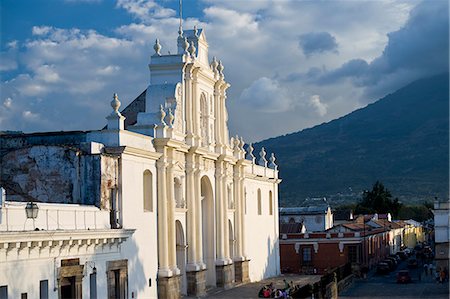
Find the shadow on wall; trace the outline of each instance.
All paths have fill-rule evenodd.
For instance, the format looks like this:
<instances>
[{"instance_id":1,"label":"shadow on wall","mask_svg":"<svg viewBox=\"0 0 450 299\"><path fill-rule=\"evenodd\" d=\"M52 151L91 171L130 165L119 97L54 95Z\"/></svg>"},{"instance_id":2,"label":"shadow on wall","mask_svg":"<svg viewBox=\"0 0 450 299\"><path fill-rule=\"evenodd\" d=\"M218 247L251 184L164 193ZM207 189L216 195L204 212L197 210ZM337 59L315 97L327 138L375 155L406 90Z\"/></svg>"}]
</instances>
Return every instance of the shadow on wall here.
<instances>
[{"instance_id":1,"label":"shadow on wall","mask_svg":"<svg viewBox=\"0 0 450 299\"><path fill-rule=\"evenodd\" d=\"M276 249L276 244L278 244L278 238L273 242L269 236L267 239L267 248L268 256L265 264L264 271L264 277L266 278L275 276L279 275L278 271L276 271L279 261L279 257L278 259L279 251L277 247Z\"/></svg>"},{"instance_id":2,"label":"shadow on wall","mask_svg":"<svg viewBox=\"0 0 450 299\"><path fill-rule=\"evenodd\" d=\"M79 263L84 266L83 277L83 287L82 291L83 295L87 294L87 298L89 298L90 290L90 276L93 266L89 266L83 261L94 261L97 269L97 298L108 298L107 273L108 262L126 259L128 260L128 294L125 298L132 298L132 292L134 292L134 298L137 298L137 294L142 292L148 287L148 280L145 276L143 264L139 258L139 248L133 238L129 238L125 243L119 245L120 251L115 253L102 253L102 244L95 250L93 254L87 255L74 255L60 256L55 258L64 259L79 258L83 260ZM18 277L17 281L8 285L8 290L9 298L14 295L20 296L23 293L27 293L29 298L39 298L40 284L40 280L48 280L48 291L49 297L58 297L58 275L61 264L59 260L55 268L54 258L41 259L50 264L47 269L48 276L45 278L45 273L41 276L38 272L46 270L38 269L34 269L30 264L23 268L17 267L12 276ZM151 288L156 288L156 273L152 280L152 284ZM20 269L24 270L21 274L16 272ZM124 255L125 251L133 254ZM126 245L126 250L123 249Z\"/></svg>"}]
</instances>

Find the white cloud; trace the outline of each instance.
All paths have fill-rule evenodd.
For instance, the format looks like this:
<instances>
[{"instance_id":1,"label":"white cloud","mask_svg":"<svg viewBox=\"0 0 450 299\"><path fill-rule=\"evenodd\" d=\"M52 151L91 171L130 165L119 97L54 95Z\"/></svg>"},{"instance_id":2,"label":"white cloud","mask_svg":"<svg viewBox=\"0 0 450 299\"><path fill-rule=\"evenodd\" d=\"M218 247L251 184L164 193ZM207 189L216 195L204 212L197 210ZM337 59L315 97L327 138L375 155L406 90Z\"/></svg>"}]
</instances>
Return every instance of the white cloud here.
<instances>
[{"instance_id":1,"label":"white cloud","mask_svg":"<svg viewBox=\"0 0 450 299\"><path fill-rule=\"evenodd\" d=\"M100 75L108 76L113 74L121 70L120 66L114 65L108 65L108 66L101 68L97 68L96 73Z\"/></svg>"},{"instance_id":2,"label":"white cloud","mask_svg":"<svg viewBox=\"0 0 450 299\"><path fill-rule=\"evenodd\" d=\"M364 86L354 85L351 79L363 61L368 65L381 55L388 42L388 34L401 28L407 20L409 12L417 2L407 0L373 1L332 1L325 4L321 1L215 1L205 0L199 4L204 6L202 19L186 18L183 26L186 30L196 24L205 31L210 49L210 58L214 55L223 61L227 80L232 86L227 92L231 134L240 133L250 141L298 130L345 114L361 105ZM2 127L13 129L36 130L60 130L101 128L110 109L109 104L112 93L117 91L124 107L148 85L148 63L153 51L153 43L158 37L163 47L162 53L175 52L178 26L177 12L168 8L165 1L119 0L116 6L134 17L134 22L125 23L102 34L94 30L64 29L47 26L35 26L32 30L33 35L28 41L21 41L8 51L1 53L0 70L21 70L21 74L2 82L2 96L14 99L11 111L2 122ZM327 51L306 58L299 47L299 36L310 32L327 32L339 43L339 52ZM26 126L15 121L22 111L31 111L39 116L40 125ZM343 80L314 81L331 70L345 76ZM377 87L386 89L385 80ZM39 96L43 99L39 104L34 98ZM283 122L279 122L279 113L283 113ZM194 5L186 1L183 6Z\"/></svg>"},{"instance_id":3,"label":"white cloud","mask_svg":"<svg viewBox=\"0 0 450 299\"><path fill-rule=\"evenodd\" d=\"M309 104L314 108L318 115L322 117L326 115L327 114L328 106L327 104L321 102L320 96L318 95L313 95L310 98L310 100Z\"/></svg>"},{"instance_id":4,"label":"white cloud","mask_svg":"<svg viewBox=\"0 0 450 299\"><path fill-rule=\"evenodd\" d=\"M40 35L45 35L49 33L52 29L50 26L33 26L32 29L32 34L35 35L39 36Z\"/></svg>"},{"instance_id":5,"label":"white cloud","mask_svg":"<svg viewBox=\"0 0 450 299\"><path fill-rule=\"evenodd\" d=\"M287 96L285 91L282 89L277 81L264 77L262 77L255 81L247 88L243 91L240 97L240 103L243 105L249 106L258 111L269 113L274 113L286 111L292 108L292 100Z\"/></svg>"},{"instance_id":6,"label":"white cloud","mask_svg":"<svg viewBox=\"0 0 450 299\"><path fill-rule=\"evenodd\" d=\"M30 111L26 110L28 111L23 111L22 115L26 120L33 121L37 119L38 119L39 115Z\"/></svg>"},{"instance_id":7,"label":"white cloud","mask_svg":"<svg viewBox=\"0 0 450 299\"><path fill-rule=\"evenodd\" d=\"M4 107L8 108L8 109L12 107L12 99L9 97L8 97L4 100L3 105Z\"/></svg>"},{"instance_id":8,"label":"white cloud","mask_svg":"<svg viewBox=\"0 0 450 299\"><path fill-rule=\"evenodd\" d=\"M142 21L149 22L155 18L167 18L176 15L175 11L171 9L165 8L157 3L153 0L117 0L117 7L123 8L131 14L136 18Z\"/></svg>"}]
</instances>

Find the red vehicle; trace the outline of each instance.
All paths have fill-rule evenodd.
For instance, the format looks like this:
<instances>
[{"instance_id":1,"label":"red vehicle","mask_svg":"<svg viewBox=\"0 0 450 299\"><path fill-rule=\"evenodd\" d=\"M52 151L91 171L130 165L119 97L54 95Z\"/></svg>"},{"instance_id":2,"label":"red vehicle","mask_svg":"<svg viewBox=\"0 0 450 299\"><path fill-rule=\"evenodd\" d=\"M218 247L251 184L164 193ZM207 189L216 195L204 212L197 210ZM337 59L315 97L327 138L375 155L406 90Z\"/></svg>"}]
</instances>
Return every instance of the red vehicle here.
<instances>
[{"instance_id":1,"label":"red vehicle","mask_svg":"<svg viewBox=\"0 0 450 299\"><path fill-rule=\"evenodd\" d=\"M410 283L411 281L411 277L408 270L402 270L397 273L397 283Z\"/></svg>"}]
</instances>

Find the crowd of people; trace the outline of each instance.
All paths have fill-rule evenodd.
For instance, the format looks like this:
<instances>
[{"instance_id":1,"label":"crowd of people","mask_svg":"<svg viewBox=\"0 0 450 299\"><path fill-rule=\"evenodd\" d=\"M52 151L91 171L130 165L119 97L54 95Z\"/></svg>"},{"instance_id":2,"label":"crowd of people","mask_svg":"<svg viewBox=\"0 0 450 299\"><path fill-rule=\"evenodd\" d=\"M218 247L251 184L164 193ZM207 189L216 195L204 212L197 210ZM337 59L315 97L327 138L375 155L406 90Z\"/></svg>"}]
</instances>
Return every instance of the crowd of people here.
<instances>
[{"instance_id":1,"label":"crowd of people","mask_svg":"<svg viewBox=\"0 0 450 299\"><path fill-rule=\"evenodd\" d=\"M283 280L284 284L284 288L275 288L271 282L270 284L263 286L263 287L259 292L259 294L258 294L260 298L290 298L291 293L295 291L298 287L294 285L292 281L290 283L285 280Z\"/></svg>"}]
</instances>

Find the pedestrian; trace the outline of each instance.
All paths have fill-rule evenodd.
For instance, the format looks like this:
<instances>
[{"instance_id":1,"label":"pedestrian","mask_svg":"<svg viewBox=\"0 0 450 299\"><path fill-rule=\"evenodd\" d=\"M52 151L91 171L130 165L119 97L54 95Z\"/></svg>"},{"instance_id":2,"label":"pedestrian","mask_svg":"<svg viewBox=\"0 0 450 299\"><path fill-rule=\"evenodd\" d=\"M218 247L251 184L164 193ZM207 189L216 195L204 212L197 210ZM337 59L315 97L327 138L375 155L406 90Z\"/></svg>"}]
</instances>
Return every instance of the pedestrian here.
<instances>
[{"instance_id":1,"label":"pedestrian","mask_svg":"<svg viewBox=\"0 0 450 299\"><path fill-rule=\"evenodd\" d=\"M428 276L428 272L429 268L428 269L428 264L425 263L423 267L424 267L425 276Z\"/></svg>"},{"instance_id":2,"label":"pedestrian","mask_svg":"<svg viewBox=\"0 0 450 299\"><path fill-rule=\"evenodd\" d=\"M439 281L442 285L443 284L446 278L446 275L443 269L442 268L439 274Z\"/></svg>"},{"instance_id":3,"label":"pedestrian","mask_svg":"<svg viewBox=\"0 0 450 299\"><path fill-rule=\"evenodd\" d=\"M434 266L431 262L428 267L429 268L430 276L433 276L433 272L435 267Z\"/></svg>"}]
</instances>

